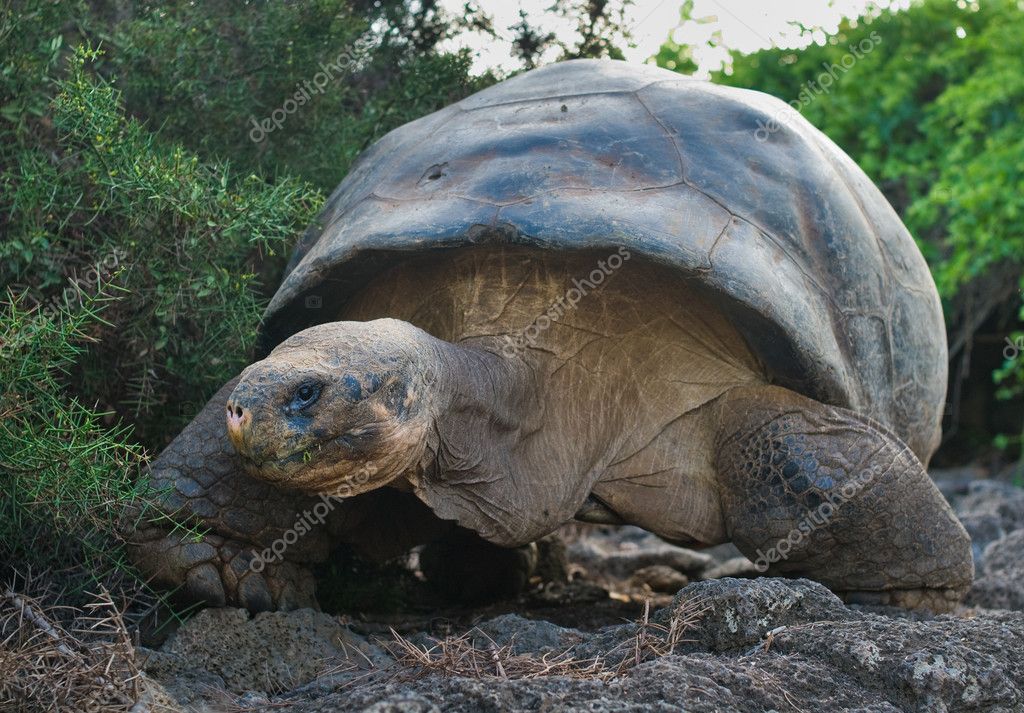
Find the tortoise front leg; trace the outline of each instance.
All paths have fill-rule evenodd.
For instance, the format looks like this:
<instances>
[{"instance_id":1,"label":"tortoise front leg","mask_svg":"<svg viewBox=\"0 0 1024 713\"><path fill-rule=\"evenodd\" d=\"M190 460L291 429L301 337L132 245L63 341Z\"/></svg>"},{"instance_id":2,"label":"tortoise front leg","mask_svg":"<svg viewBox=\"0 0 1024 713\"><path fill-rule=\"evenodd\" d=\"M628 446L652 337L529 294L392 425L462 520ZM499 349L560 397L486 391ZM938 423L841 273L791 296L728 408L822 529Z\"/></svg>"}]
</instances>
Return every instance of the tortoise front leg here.
<instances>
[{"instance_id":1,"label":"tortoise front leg","mask_svg":"<svg viewBox=\"0 0 1024 713\"><path fill-rule=\"evenodd\" d=\"M831 407L778 387L738 388L723 397L718 407L719 429L716 458L726 530L739 549L764 571L817 579L850 602L884 604L944 611L953 609L973 581L973 564L969 537L913 452L889 430L846 409Z\"/></svg>"},{"instance_id":2,"label":"tortoise front leg","mask_svg":"<svg viewBox=\"0 0 1024 713\"><path fill-rule=\"evenodd\" d=\"M255 611L316 606L315 583L308 566L327 559L341 515L338 502L284 491L246 475L227 435L225 416L226 403L236 383L237 377L220 389L199 414L160 455L148 470L148 481L142 483L141 508L135 511L129 531L129 550L137 567L159 587L181 588L181 597L189 601L201 601L213 606L236 605ZM178 524L206 534L198 540Z\"/></svg>"}]
</instances>

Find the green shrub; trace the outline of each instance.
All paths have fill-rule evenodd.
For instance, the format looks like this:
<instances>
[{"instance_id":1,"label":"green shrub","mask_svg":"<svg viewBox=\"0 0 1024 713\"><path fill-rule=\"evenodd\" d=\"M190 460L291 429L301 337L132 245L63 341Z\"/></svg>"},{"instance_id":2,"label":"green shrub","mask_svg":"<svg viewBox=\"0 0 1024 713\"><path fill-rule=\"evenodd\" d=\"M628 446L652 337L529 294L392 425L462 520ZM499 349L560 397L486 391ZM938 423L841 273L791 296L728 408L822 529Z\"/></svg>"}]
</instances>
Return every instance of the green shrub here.
<instances>
[{"instance_id":1,"label":"green shrub","mask_svg":"<svg viewBox=\"0 0 1024 713\"><path fill-rule=\"evenodd\" d=\"M124 295L104 312L109 326L95 326L97 342L81 356L73 373L77 397L131 418L143 439L154 445L185 421L202 401L247 362L264 302L257 274L267 257L287 254L290 240L313 218L323 197L307 184L289 179L267 180L254 174L235 174L225 162L203 162L180 147L161 142L137 121L126 117L117 91L107 81L89 75L86 64L98 54L81 49L74 54L68 76L60 82L52 116L58 151L26 147L0 179L9 198L9 237L0 254L6 285L22 285L26 294L44 304L65 292L76 293L76 285L93 286L116 271Z\"/></svg>"},{"instance_id":2,"label":"green shrub","mask_svg":"<svg viewBox=\"0 0 1024 713\"><path fill-rule=\"evenodd\" d=\"M261 144L249 140L247 120L294 91L294 82L312 75L338 37L358 38L369 22L352 16L344 2L142 6L110 12L119 18L109 26L101 5L67 0L36 0L0 9L0 301L0 561L12 567L95 573L77 580L82 587L125 569L110 524L132 492L139 466L177 433L219 386L248 363L259 318L293 242L318 211L324 194L308 182L285 175L290 169L332 188L361 149L387 130L473 91L466 55L409 54L408 41L419 31L405 27L393 37L378 38L357 75L343 77ZM103 38L105 52L68 46ZM241 26L252 35L240 44L224 40ZM387 56L397 60L384 82L372 72L387 65ZM239 83L222 81L236 71Z\"/></svg>"},{"instance_id":3,"label":"green shrub","mask_svg":"<svg viewBox=\"0 0 1024 713\"><path fill-rule=\"evenodd\" d=\"M12 567L63 572L73 565L95 574L95 579L62 578L72 591L90 587L98 579L107 581L120 562L119 552L111 546L110 532L118 513L116 505L130 496L143 458L142 449L130 442L127 428L111 428L103 423L103 415L65 394L62 382L93 338L89 334L104 323L99 311L113 299L101 291L88 295L82 303L56 305L30 310L12 294L0 307L0 561Z\"/></svg>"},{"instance_id":4,"label":"green shrub","mask_svg":"<svg viewBox=\"0 0 1024 713\"><path fill-rule=\"evenodd\" d=\"M361 13L354 11L354 3L334 0L296 3L264 2L203 4L177 1L145 9L117 25L106 70L118 76L129 110L159 122L162 134L205 154L231 157L233 163L248 170L301 177L328 192L338 184L357 155L387 131L457 100L494 80L490 77L470 78L468 53L438 54L430 47L458 25L452 18L426 19L428 39L402 24L409 19L404 6L385 3ZM260 127L274 116L278 120L267 129Z\"/></svg>"},{"instance_id":5,"label":"green shrub","mask_svg":"<svg viewBox=\"0 0 1024 713\"><path fill-rule=\"evenodd\" d=\"M111 84L87 73L96 51L77 50L52 104L53 146L22 146L2 172L8 236L0 249L0 273L7 296L0 308L0 411L3 415L0 451L0 559L19 567L66 569L72 565L102 577L122 569L120 550L111 544L111 522L131 493L144 452L140 444L158 446L193 416L209 394L247 363L265 298L258 290L257 272L269 256L286 254L290 242L317 212L323 195L303 182L283 179L269 181L252 174L236 175L225 162L204 162L177 146L165 144L125 113Z\"/></svg>"}]
</instances>

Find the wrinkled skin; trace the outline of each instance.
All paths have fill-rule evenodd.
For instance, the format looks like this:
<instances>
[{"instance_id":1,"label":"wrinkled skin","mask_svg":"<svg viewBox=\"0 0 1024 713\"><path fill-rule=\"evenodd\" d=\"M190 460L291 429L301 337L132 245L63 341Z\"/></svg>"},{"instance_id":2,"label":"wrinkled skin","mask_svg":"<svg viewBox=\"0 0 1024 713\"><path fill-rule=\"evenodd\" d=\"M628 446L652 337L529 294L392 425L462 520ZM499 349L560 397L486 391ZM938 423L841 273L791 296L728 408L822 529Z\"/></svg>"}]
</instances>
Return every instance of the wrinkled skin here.
<instances>
[{"instance_id":1,"label":"wrinkled skin","mask_svg":"<svg viewBox=\"0 0 1024 713\"><path fill-rule=\"evenodd\" d=\"M974 570L968 535L914 453L884 426L844 409L826 406L777 387L734 390L720 407L722 427L717 452L723 508L731 537L743 553L768 572L810 577L824 583L850 603L883 604L940 611L952 610L971 586Z\"/></svg>"}]
</instances>

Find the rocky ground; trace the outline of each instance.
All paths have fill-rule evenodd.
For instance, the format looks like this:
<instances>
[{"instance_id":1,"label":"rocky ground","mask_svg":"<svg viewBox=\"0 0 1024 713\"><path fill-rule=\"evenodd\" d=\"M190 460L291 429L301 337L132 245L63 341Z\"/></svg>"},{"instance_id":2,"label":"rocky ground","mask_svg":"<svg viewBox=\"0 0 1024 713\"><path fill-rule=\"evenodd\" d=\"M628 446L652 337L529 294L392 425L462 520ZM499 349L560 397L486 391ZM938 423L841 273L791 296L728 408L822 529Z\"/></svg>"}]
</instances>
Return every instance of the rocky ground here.
<instances>
[{"instance_id":1,"label":"rocky ground","mask_svg":"<svg viewBox=\"0 0 1024 713\"><path fill-rule=\"evenodd\" d=\"M936 617L877 607L847 607L824 587L808 580L754 578L752 565L729 546L699 553L667 545L639 530L570 527L565 534L571 583L541 586L519 601L482 610L445 613L445 617L386 617L371 621L304 610L251 616L239 609L205 610L190 620L157 650L139 650L146 673L146 697L137 710L405 711L861 711L1024 711L1024 490L994 480L971 481L972 472L950 472L936 477L974 540L978 579L960 611Z\"/></svg>"}]
</instances>

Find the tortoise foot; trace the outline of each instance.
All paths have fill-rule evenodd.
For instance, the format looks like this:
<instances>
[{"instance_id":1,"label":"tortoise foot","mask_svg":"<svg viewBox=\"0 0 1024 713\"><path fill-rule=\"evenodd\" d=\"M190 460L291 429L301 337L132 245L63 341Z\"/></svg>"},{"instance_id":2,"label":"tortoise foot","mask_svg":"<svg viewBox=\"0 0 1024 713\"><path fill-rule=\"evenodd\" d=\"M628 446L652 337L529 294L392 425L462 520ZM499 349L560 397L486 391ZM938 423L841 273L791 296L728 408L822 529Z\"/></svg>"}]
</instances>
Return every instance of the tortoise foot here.
<instances>
[{"instance_id":1,"label":"tortoise foot","mask_svg":"<svg viewBox=\"0 0 1024 713\"><path fill-rule=\"evenodd\" d=\"M836 592L845 603L878 606L893 606L913 610L924 610L939 614L953 612L966 592L961 588L919 588L917 589L873 591L854 591Z\"/></svg>"},{"instance_id":2,"label":"tortoise foot","mask_svg":"<svg viewBox=\"0 0 1024 713\"><path fill-rule=\"evenodd\" d=\"M156 585L175 589L175 596L182 601L204 603L209 606L239 606L254 612L277 610L288 610L305 607L318 608L315 595L315 581L311 571L302 565L284 560L267 561L265 553L243 543L214 534L206 534L198 541L186 533L150 531L136 538L136 559Z\"/></svg>"},{"instance_id":3,"label":"tortoise foot","mask_svg":"<svg viewBox=\"0 0 1024 713\"><path fill-rule=\"evenodd\" d=\"M315 581L308 567L327 558L335 539L331 525L341 509L311 497L285 492L250 478L244 471L227 436L224 416L227 399L235 383L233 379L212 398L199 415L156 459L140 483L138 499L125 512L121 525L133 563L154 585L174 591L175 599L187 603L201 602L211 606L241 606L253 612L316 606Z\"/></svg>"},{"instance_id":4,"label":"tortoise foot","mask_svg":"<svg viewBox=\"0 0 1024 713\"><path fill-rule=\"evenodd\" d=\"M887 428L851 411L819 403L776 387L736 390L722 408L724 432L717 461L723 484L723 498L728 526L736 545L765 573L814 578L853 602L949 612L973 582L973 565L970 538L914 453Z\"/></svg>"}]
</instances>

